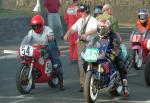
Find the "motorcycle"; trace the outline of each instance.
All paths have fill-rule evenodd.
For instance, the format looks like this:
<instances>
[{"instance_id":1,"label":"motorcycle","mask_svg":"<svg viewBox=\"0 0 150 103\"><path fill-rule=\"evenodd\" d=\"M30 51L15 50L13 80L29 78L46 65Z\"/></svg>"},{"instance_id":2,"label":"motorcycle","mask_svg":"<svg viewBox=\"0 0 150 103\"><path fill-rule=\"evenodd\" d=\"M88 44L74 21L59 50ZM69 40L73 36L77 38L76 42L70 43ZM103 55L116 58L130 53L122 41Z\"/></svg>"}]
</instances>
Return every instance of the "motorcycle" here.
<instances>
[{"instance_id":1,"label":"motorcycle","mask_svg":"<svg viewBox=\"0 0 150 103\"><path fill-rule=\"evenodd\" d=\"M52 67L52 64L48 54L46 50L46 46L44 45L35 44L33 45L26 45L20 46L19 50L19 55L21 59L21 67L17 70L16 77L16 84L18 91L22 94L26 94L30 93L31 90L34 83L48 83L48 85L52 88L54 88L58 86L60 81L59 78L58 74L58 70L57 69Z\"/></svg>"},{"instance_id":2,"label":"motorcycle","mask_svg":"<svg viewBox=\"0 0 150 103\"><path fill-rule=\"evenodd\" d=\"M136 70L139 70L141 68L143 61L144 57L143 59L143 49L142 45L143 37L142 33L141 33L136 29L138 28L135 28L132 33L130 37L130 42L132 43L133 57L133 65Z\"/></svg>"},{"instance_id":3,"label":"motorcycle","mask_svg":"<svg viewBox=\"0 0 150 103\"><path fill-rule=\"evenodd\" d=\"M147 59L144 69L144 71L145 81L148 86L150 86L150 30L148 30L144 33L144 37L143 48L145 55L146 60Z\"/></svg>"},{"instance_id":4,"label":"motorcycle","mask_svg":"<svg viewBox=\"0 0 150 103\"><path fill-rule=\"evenodd\" d=\"M113 54L109 53L114 51L110 50L108 50L109 41L106 39L101 39L97 45L99 45L98 48L95 46L94 46L96 43L94 39L93 40L93 41L89 43L85 49L81 54L81 58L84 62L84 65L87 65L84 68L86 72L85 78L84 89L84 96L86 100L87 103L94 103L96 100L98 96L98 93L101 93L105 91L109 91L109 93L113 96L120 95L123 89L119 73L117 70L116 66L113 61L115 57L115 53Z\"/></svg>"}]
</instances>

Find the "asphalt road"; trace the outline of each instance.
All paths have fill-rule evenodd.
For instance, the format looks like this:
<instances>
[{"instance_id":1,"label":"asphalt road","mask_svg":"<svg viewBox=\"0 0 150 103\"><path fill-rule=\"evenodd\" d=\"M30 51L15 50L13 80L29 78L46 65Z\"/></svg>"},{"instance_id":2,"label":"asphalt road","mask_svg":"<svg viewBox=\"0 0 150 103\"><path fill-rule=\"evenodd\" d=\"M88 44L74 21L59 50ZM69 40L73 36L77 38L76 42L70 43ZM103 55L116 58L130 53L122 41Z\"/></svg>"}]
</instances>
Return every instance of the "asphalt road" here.
<instances>
[{"instance_id":1,"label":"asphalt road","mask_svg":"<svg viewBox=\"0 0 150 103\"><path fill-rule=\"evenodd\" d=\"M78 92L80 86L79 85L79 80L77 72L77 65L75 64L70 64L69 62L68 51L62 49L62 54L61 59L63 66L64 75L64 79L65 91L59 91L59 89L58 88L54 89L50 88L47 83L41 84L36 84L36 86L34 90L32 90L30 94L26 95L22 95L17 91L15 82L15 78L16 70L19 68L20 64L20 59L15 56L1 56L0 59L0 103L85 103L84 100L83 93ZM112 97L106 92L101 94L100 93L96 103L150 103L150 87L147 87L144 80L144 73L143 69L137 71L133 69L135 68L131 68L131 71L130 71L128 76L129 82L130 96L128 97L118 96L120 97ZM120 31L124 41L127 43L131 32L131 28L123 27L122 27ZM9 45L5 46L1 46L0 49L1 51L5 49L12 49L17 50L18 45L14 45L10 46ZM61 46L65 46L69 44L67 43L62 43L62 41L60 42Z\"/></svg>"}]
</instances>

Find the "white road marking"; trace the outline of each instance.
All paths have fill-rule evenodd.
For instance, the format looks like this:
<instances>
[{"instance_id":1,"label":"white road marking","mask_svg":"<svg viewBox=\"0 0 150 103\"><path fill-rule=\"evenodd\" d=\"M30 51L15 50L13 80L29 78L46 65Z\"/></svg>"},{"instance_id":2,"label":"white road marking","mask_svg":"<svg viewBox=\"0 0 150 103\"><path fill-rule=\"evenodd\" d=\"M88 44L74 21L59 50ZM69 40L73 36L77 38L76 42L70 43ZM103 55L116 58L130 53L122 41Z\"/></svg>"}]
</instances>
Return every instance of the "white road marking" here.
<instances>
[{"instance_id":1,"label":"white road marking","mask_svg":"<svg viewBox=\"0 0 150 103\"><path fill-rule=\"evenodd\" d=\"M150 103L150 100L146 101L148 100L144 101L130 100L121 100L119 99L128 98L126 97L116 97L112 99L98 99L95 101L100 102L115 102L128 103ZM53 98L51 99L58 100L71 101L85 101L85 99L78 98L80 99L76 98Z\"/></svg>"},{"instance_id":2,"label":"white road marking","mask_svg":"<svg viewBox=\"0 0 150 103\"><path fill-rule=\"evenodd\" d=\"M25 97L25 95L20 95L18 96L0 96L0 99L20 99L18 100L17 100L9 102L10 103L20 103L26 101L28 101L34 99L33 97Z\"/></svg>"},{"instance_id":3,"label":"white road marking","mask_svg":"<svg viewBox=\"0 0 150 103\"><path fill-rule=\"evenodd\" d=\"M127 75L129 77L137 75L137 73L131 73Z\"/></svg>"},{"instance_id":4,"label":"white road marking","mask_svg":"<svg viewBox=\"0 0 150 103\"><path fill-rule=\"evenodd\" d=\"M13 59L18 57L19 56L14 54L12 55L0 56L0 60L5 59Z\"/></svg>"},{"instance_id":5,"label":"white road marking","mask_svg":"<svg viewBox=\"0 0 150 103\"><path fill-rule=\"evenodd\" d=\"M29 97L27 98L26 98L14 101L13 101L9 103L19 103L32 100L33 98L34 97Z\"/></svg>"},{"instance_id":6,"label":"white road marking","mask_svg":"<svg viewBox=\"0 0 150 103\"><path fill-rule=\"evenodd\" d=\"M4 50L3 53L6 54L18 54L18 51L12 50Z\"/></svg>"}]
</instances>

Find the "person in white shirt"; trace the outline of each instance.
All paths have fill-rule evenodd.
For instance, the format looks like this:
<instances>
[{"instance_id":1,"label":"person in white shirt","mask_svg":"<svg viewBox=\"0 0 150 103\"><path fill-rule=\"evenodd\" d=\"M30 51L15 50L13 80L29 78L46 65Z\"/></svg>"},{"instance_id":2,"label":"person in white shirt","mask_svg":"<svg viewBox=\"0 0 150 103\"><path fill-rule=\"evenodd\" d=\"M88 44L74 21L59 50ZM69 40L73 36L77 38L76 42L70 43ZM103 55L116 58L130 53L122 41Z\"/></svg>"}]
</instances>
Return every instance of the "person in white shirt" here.
<instances>
[{"instance_id":1,"label":"person in white shirt","mask_svg":"<svg viewBox=\"0 0 150 103\"><path fill-rule=\"evenodd\" d=\"M92 38L93 35L95 35L91 32L96 29L97 29L97 23L98 23L96 19L92 16L90 14L90 8L86 5L80 5L79 10L81 14L81 18L68 30L64 37L65 40L68 40L70 35L74 33L74 32L78 32L78 64L79 68L80 82L81 87L79 91L82 92L83 92L84 81L85 77L85 71L83 67L83 62L80 57L81 52L82 52L90 38Z\"/></svg>"},{"instance_id":2,"label":"person in white shirt","mask_svg":"<svg viewBox=\"0 0 150 103\"><path fill-rule=\"evenodd\" d=\"M63 74L62 69L61 62L59 58L59 53L58 55L59 50L55 39L54 36L53 31L50 27L46 26L45 25L43 17L40 15L35 15L31 20L31 25L32 29L29 31L27 37L26 35L24 39L21 44L22 45L29 45L36 44L47 45L47 51L50 56L51 61L53 66L53 69L58 69L58 73L60 81L60 90L64 90L63 83Z\"/></svg>"}]
</instances>

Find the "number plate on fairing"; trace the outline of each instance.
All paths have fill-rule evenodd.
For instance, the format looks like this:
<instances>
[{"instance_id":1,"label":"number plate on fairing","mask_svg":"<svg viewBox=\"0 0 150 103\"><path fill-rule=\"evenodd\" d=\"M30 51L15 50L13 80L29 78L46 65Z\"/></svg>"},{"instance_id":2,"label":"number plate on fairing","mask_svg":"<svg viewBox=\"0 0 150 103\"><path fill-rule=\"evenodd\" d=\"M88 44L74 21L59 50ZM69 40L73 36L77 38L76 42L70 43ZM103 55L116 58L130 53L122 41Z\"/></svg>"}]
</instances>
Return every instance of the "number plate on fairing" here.
<instances>
[{"instance_id":1,"label":"number plate on fairing","mask_svg":"<svg viewBox=\"0 0 150 103\"><path fill-rule=\"evenodd\" d=\"M83 57L86 61L91 62L96 62L99 55L99 50L96 48L87 48L85 52Z\"/></svg>"},{"instance_id":2,"label":"number plate on fairing","mask_svg":"<svg viewBox=\"0 0 150 103\"><path fill-rule=\"evenodd\" d=\"M33 55L33 47L28 45L23 45L25 46L21 46L20 49L20 55L23 56L27 56L32 57Z\"/></svg>"}]
</instances>

